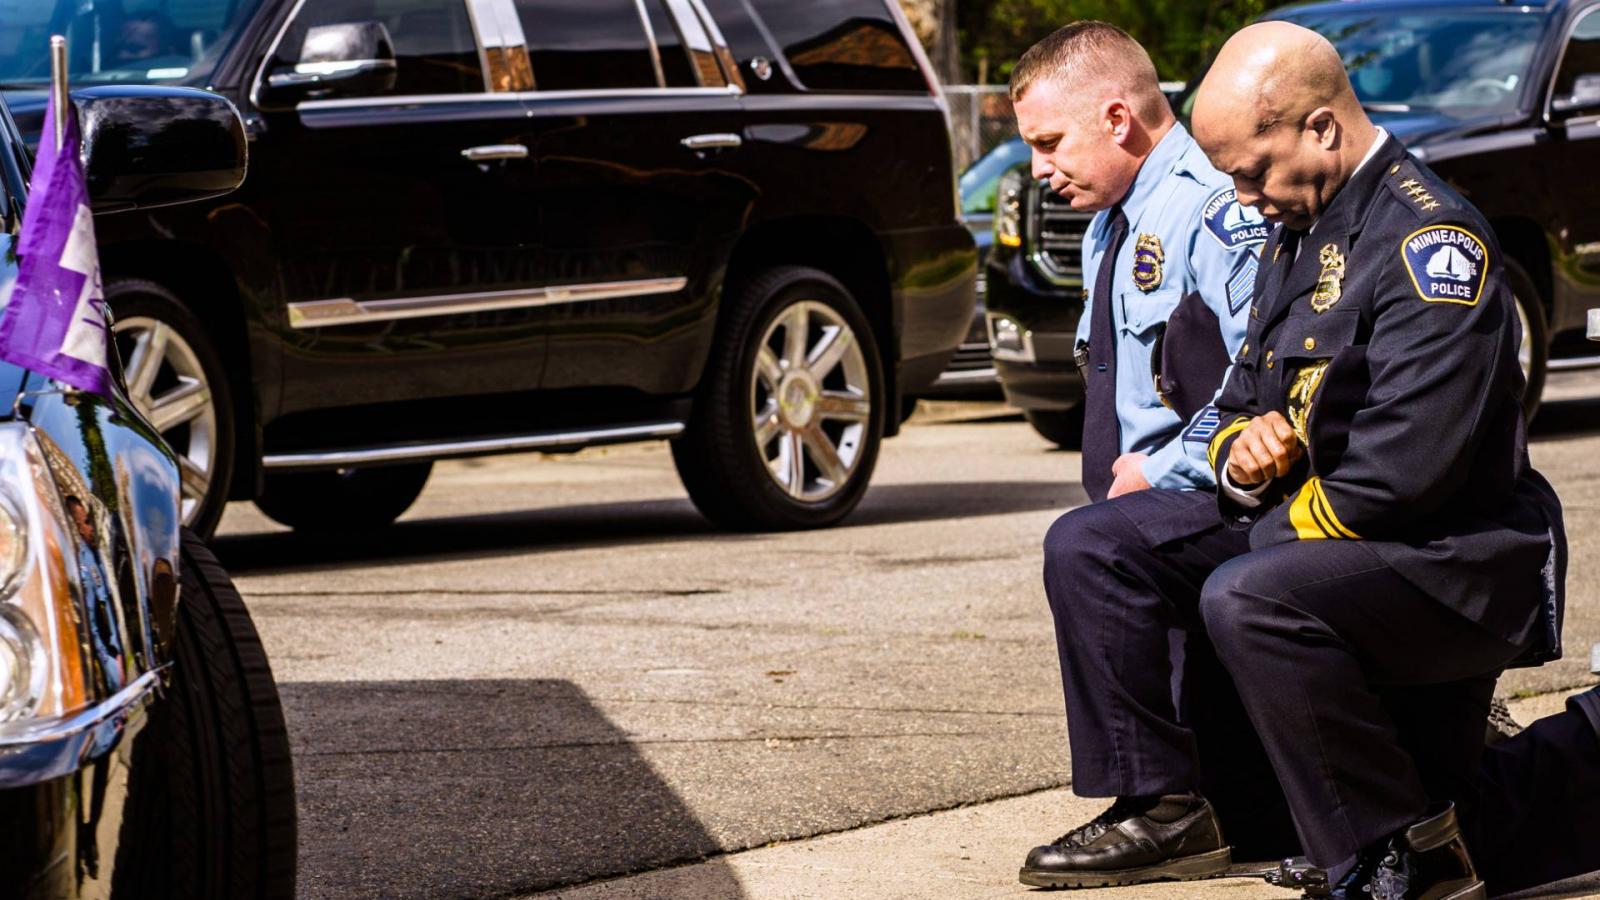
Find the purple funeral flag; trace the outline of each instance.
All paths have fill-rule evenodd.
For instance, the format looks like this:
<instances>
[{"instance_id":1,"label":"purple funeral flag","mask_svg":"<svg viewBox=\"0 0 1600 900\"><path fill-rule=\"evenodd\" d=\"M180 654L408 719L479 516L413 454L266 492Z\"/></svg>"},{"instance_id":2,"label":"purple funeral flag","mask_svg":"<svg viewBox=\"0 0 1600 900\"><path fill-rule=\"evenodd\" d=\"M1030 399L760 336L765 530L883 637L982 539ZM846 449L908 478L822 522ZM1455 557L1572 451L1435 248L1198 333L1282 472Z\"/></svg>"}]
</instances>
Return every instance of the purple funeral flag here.
<instances>
[{"instance_id":1,"label":"purple funeral flag","mask_svg":"<svg viewBox=\"0 0 1600 900\"><path fill-rule=\"evenodd\" d=\"M78 389L110 397L112 378L108 369L109 334L89 197L79 156L80 140L76 115L68 111L64 141L59 151L55 147L55 112L53 103L47 111L17 250L20 260L18 274L9 298L0 297L0 358Z\"/></svg>"}]
</instances>

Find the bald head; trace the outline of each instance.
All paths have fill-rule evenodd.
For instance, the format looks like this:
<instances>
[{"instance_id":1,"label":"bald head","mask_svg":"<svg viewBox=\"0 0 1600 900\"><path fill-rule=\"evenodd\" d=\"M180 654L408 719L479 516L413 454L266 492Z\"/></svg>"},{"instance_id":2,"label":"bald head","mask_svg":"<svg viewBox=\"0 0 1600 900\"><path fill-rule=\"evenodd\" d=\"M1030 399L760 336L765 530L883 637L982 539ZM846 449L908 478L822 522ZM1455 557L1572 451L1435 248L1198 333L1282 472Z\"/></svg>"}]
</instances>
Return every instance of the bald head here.
<instances>
[{"instance_id":1,"label":"bald head","mask_svg":"<svg viewBox=\"0 0 1600 900\"><path fill-rule=\"evenodd\" d=\"M1333 198L1377 136L1350 83L1338 51L1327 39L1308 29L1285 21L1257 23L1238 32L1225 44L1196 94L1192 120L1194 135L1215 166L1234 177L1241 202L1258 206L1265 216L1297 228L1307 228Z\"/></svg>"},{"instance_id":2,"label":"bald head","mask_svg":"<svg viewBox=\"0 0 1600 900\"><path fill-rule=\"evenodd\" d=\"M1287 22L1271 21L1250 25L1233 36L1224 46L1196 96L1195 118L1234 117L1246 109L1253 113L1248 122L1260 133L1284 123L1296 123L1321 106L1348 113L1364 115L1337 50L1326 38L1307 28Z\"/></svg>"}]
</instances>

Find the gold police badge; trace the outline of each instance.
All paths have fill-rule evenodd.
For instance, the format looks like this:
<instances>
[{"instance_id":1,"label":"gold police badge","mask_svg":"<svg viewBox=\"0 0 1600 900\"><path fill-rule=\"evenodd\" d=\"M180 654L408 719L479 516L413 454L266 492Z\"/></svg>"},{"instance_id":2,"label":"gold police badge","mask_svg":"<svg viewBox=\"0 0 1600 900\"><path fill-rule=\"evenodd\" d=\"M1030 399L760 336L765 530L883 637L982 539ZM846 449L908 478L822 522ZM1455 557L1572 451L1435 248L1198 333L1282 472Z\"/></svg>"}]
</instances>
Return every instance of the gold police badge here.
<instances>
[{"instance_id":1,"label":"gold police badge","mask_svg":"<svg viewBox=\"0 0 1600 900\"><path fill-rule=\"evenodd\" d=\"M1327 244L1321 250L1319 256L1321 272L1310 302L1313 311L1319 314L1325 312L1336 304L1342 296L1342 280L1346 273L1346 260L1335 244Z\"/></svg>"},{"instance_id":2,"label":"gold police badge","mask_svg":"<svg viewBox=\"0 0 1600 900\"><path fill-rule=\"evenodd\" d=\"M1141 233L1138 237L1134 251L1132 278L1136 287L1145 292L1153 291L1161 285L1163 278L1164 253L1159 237L1151 234Z\"/></svg>"}]
</instances>

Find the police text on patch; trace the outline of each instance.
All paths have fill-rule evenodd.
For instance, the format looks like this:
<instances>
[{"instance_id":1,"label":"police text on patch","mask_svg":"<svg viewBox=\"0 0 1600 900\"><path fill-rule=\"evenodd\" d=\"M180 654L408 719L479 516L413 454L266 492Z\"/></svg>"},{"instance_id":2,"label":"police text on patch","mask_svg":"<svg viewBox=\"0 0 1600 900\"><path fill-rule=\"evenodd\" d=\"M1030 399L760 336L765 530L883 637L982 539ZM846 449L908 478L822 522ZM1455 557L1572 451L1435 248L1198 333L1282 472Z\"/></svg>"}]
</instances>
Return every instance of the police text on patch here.
<instances>
[{"instance_id":1,"label":"police text on patch","mask_svg":"<svg viewBox=\"0 0 1600 900\"><path fill-rule=\"evenodd\" d=\"M1482 294L1487 275L1487 249L1483 241L1471 232L1458 226L1439 225L1420 229L1403 239L1400 250L1409 275L1419 295L1424 301L1450 303L1471 306L1476 305Z\"/></svg>"},{"instance_id":2,"label":"police text on patch","mask_svg":"<svg viewBox=\"0 0 1600 900\"><path fill-rule=\"evenodd\" d=\"M1264 242L1270 233L1271 227L1260 213L1254 209L1237 202L1235 188L1226 188L1212 195L1202 208L1201 216L1208 232L1225 247L1230 249Z\"/></svg>"}]
</instances>

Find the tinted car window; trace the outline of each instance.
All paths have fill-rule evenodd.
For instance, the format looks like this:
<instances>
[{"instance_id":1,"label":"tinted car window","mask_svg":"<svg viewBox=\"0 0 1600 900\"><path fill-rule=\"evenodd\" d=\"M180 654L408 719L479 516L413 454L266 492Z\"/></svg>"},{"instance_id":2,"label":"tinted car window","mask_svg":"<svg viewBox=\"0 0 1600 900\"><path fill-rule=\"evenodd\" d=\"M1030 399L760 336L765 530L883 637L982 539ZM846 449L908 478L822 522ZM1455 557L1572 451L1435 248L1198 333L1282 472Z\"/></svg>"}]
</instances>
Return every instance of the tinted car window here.
<instances>
[{"instance_id":1,"label":"tinted car window","mask_svg":"<svg viewBox=\"0 0 1600 900\"><path fill-rule=\"evenodd\" d=\"M516 4L530 55L537 90L627 89L659 86L648 38L635 0L517 0ZM680 42L675 52L684 53ZM665 17L664 10L651 10Z\"/></svg>"},{"instance_id":2,"label":"tinted car window","mask_svg":"<svg viewBox=\"0 0 1600 900\"><path fill-rule=\"evenodd\" d=\"M314 26L348 22L378 21L388 29L398 59L397 81L388 94L399 95L447 94L484 92L485 84L476 38L463 0L315 0L307 2L278 48L279 64L296 63L307 30Z\"/></svg>"},{"instance_id":3,"label":"tinted car window","mask_svg":"<svg viewBox=\"0 0 1600 900\"><path fill-rule=\"evenodd\" d=\"M1454 10L1397 15L1392 11L1342 11L1293 15L1285 17L1327 36L1343 57L1353 85L1361 101L1395 112L1426 110L1462 117L1515 111L1547 18L1542 13L1517 11L1466 14Z\"/></svg>"},{"instance_id":4,"label":"tinted car window","mask_svg":"<svg viewBox=\"0 0 1600 900\"><path fill-rule=\"evenodd\" d=\"M886 91L927 92L928 85L884 0L813 0L801 4L790 0L751 0L803 85L814 90L843 91Z\"/></svg>"},{"instance_id":5,"label":"tinted car window","mask_svg":"<svg viewBox=\"0 0 1600 900\"><path fill-rule=\"evenodd\" d=\"M1577 23L1566 46L1559 73L1553 85L1552 96L1558 98L1569 97L1577 93L1578 79L1582 76L1600 76L1600 11L1590 11ZM1586 87L1586 91L1593 91L1593 85Z\"/></svg>"},{"instance_id":6,"label":"tinted car window","mask_svg":"<svg viewBox=\"0 0 1600 900\"><path fill-rule=\"evenodd\" d=\"M203 83L210 75L227 44L256 11L256 0L125 0L121 2L86 2L82 0L0 0L0 82L46 84L50 75L49 35L61 33L69 39L71 81L77 85L112 82L133 83Z\"/></svg>"}]
</instances>

